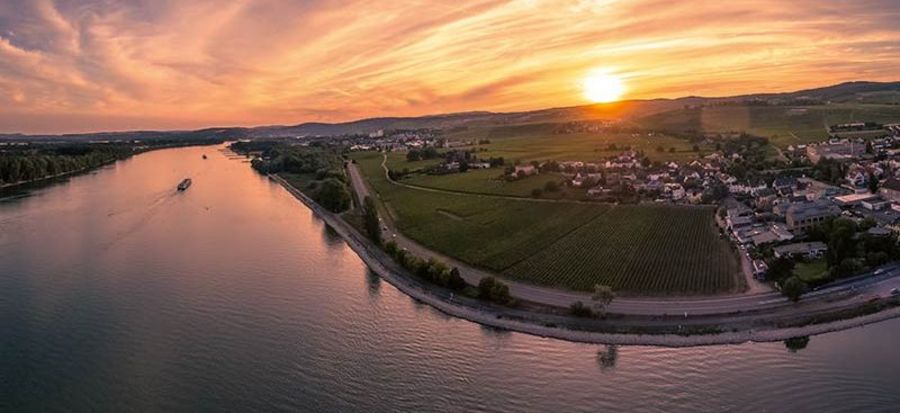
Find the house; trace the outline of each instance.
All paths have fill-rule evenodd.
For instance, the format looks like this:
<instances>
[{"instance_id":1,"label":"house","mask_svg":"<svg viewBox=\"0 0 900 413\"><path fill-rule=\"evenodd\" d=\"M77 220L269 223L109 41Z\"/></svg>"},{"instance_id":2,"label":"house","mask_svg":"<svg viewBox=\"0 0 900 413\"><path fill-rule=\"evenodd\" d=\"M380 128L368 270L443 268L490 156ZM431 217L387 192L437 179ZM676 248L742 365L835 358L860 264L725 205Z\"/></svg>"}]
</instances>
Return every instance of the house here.
<instances>
[{"instance_id":1,"label":"house","mask_svg":"<svg viewBox=\"0 0 900 413\"><path fill-rule=\"evenodd\" d=\"M827 245L822 242L806 242L804 243L796 243L774 247L773 249L773 253L776 258L789 258L796 257L815 258L820 257L828 250Z\"/></svg>"},{"instance_id":2,"label":"house","mask_svg":"<svg viewBox=\"0 0 900 413\"><path fill-rule=\"evenodd\" d=\"M757 246L763 245L769 243L787 241L794 239L794 235L781 225L777 224L771 224L771 225L755 234L750 237L754 245Z\"/></svg>"},{"instance_id":3,"label":"house","mask_svg":"<svg viewBox=\"0 0 900 413\"><path fill-rule=\"evenodd\" d=\"M577 173L573 179L571 181L571 185L574 187L581 187L584 183L586 178L579 173Z\"/></svg>"},{"instance_id":4,"label":"house","mask_svg":"<svg viewBox=\"0 0 900 413\"><path fill-rule=\"evenodd\" d=\"M808 158L815 164L823 159L844 160L856 159L865 153L865 145L851 141L840 141L838 142L830 142L826 144L810 145L806 148Z\"/></svg>"},{"instance_id":5,"label":"house","mask_svg":"<svg viewBox=\"0 0 900 413\"><path fill-rule=\"evenodd\" d=\"M840 208L828 201L821 200L815 202L799 203L791 204L785 212L785 219L791 231L805 231L822 223L829 218L839 216L841 212Z\"/></svg>"},{"instance_id":6,"label":"house","mask_svg":"<svg viewBox=\"0 0 900 413\"><path fill-rule=\"evenodd\" d=\"M835 202L840 206L845 207L849 207L861 204L865 202L873 200L879 198L878 195L873 194L869 193L861 193L857 194L855 193L846 195L834 197Z\"/></svg>"},{"instance_id":7,"label":"house","mask_svg":"<svg viewBox=\"0 0 900 413\"><path fill-rule=\"evenodd\" d=\"M769 209L773 204L776 198L777 198L775 190L768 188L764 188L764 189L756 191L755 197L755 203L757 208L764 209Z\"/></svg>"},{"instance_id":8,"label":"house","mask_svg":"<svg viewBox=\"0 0 900 413\"><path fill-rule=\"evenodd\" d=\"M884 237L888 236L893 232L889 229L885 228L875 226L877 227L873 227L866 231L866 235L873 237Z\"/></svg>"},{"instance_id":9,"label":"house","mask_svg":"<svg viewBox=\"0 0 900 413\"><path fill-rule=\"evenodd\" d=\"M538 173L538 169L534 166L529 164L527 165L516 165L514 168L513 174L517 176L528 176L533 175Z\"/></svg>"},{"instance_id":10,"label":"house","mask_svg":"<svg viewBox=\"0 0 900 413\"><path fill-rule=\"evenodd\" d=\"M865 170L860 168L849 171L846 176L845 180L849 186L857 188L862 188L867 186L868 180L868 175Z\"/></svg>"},{"instance_id":11,"label":"house","mask_svg":"<svg viewBox=\"0 0 900 413\"><path fill-rule=\"evenodd\" d=\"M767 264L762 260L752 260L753 274L756 279L760 280L764 280L768 270Z\"/></svg>"},{"instance_id":12,"label":"house","mask_svg":"<svg viewBox=\"0 0 900 413\"><path fill-rule=\"evenodd\" d=\"M785 194L792 192L797 186L797 178L790 176L779 176L775 178L772 184L772 188L780 193Z\"/></svg>"},{"instance_id":13,"label":"house","mask_svg":"<svg viewBox=\"0 0 900 413\"><path fill-rule=\"evenodd\" d=\"M587 191L587 196L593 198L598 198L608 194L611 193L611 190L599 185L593 188L592 188Z\"/></svg>"},{"instance_id":14,"label":"house","mask_svg":"<svg viewBox=\"0 0 900 413\"><path fill-rule=\"evenodd\" d=\"M879 190L883 198L890 201L895 202L900 202L900 179L892 177L886 180L881 186Z\"/></svg>"},{"instance_id":15,"label":"house","mask_svg":"<svg viewBox=\"0 0 900 413\"><path fill-rule=\"evenodd\" d=\"M729 229L734 230L738 228L749 226L754 222L753 211L745 205L736 202L726 210L726 222Z\"/></svg>"},{"instance_id":16,"label":"house","mask_svg":"<svg viewBox=\"0 0 900 413\"><path fill-rule=\"evenodd\" d=\"M670 195L673 200L680 200L685 198L686 194L685 190L682 185L675 183L671 183L669 184L665 184L665 192Z\"/></svg>"},{"instance_id":17,"label":"house","mask_svg":"<svg viewBox=\"0 0 900 413\"><path fill-rule=\"evenodd\" d=\"M469 163L468 166L471 169L490 169L491 165L490 163L486 162L472 162L474 163Z\"/></svg>"},{"instance_id":18,"label":"house","mask_svg":"<svg viewBox=\"0 0 900 413\"><path fill-rule=\"evenodd\" d=\"M874 197L874 198L862 202L861 205L862 207L871 211L880 211L886 209L890 204L890 202L879 197Z\"/></svg>"}]
</instances>

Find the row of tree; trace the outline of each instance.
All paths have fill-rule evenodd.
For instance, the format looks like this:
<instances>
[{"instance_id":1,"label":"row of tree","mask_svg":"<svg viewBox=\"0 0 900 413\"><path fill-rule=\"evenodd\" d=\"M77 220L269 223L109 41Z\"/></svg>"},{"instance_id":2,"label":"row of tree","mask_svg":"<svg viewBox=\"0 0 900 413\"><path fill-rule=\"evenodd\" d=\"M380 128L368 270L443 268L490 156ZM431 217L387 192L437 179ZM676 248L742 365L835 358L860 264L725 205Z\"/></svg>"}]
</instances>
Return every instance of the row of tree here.
<instances>
[{"instance_id":1,"label":"row of tree","mask_svg":"<svg viewBox=\"0 0 900 413\"><path fill-rule=\"evenodd\" d=\"M467 284L456 267L451 268L444 263L437 260L432 257L426 260L412 254L406 250L401 248L393 241L389 241L384 246L385 251L391 256L403 267L412 273L426 280L445 287L455 290L464 290Z\"/></svg>"},{"instance_id":2,"label":"row of tree","mask_svg":"<svg viewBox=\"0 0 900 413\"><path fill-rule=\"evenodd\" d=\"M98 167L116 160L126 158L133 153L132 146L125 145L77 144L35 149L8 151L0 152L0 185L34 181Z\"/></svg>"}]
</instances>

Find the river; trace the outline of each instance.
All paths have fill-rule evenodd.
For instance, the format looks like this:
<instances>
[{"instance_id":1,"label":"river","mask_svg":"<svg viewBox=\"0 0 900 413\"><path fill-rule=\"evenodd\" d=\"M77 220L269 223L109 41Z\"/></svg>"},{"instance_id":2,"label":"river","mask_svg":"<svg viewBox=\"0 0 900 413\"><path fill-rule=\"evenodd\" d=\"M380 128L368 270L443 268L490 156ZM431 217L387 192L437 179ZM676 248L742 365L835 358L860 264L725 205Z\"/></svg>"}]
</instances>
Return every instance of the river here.
<instances>
[{"instance_id":1,"label":"river","mask_svg":"<svg viewBox=\"0 0 900 413\"><path fill-rule=\"evenodd\" d=\"M385 411L511 411L623 411L634 412L767 411L900 411L900 319L811 338L806 348L792 353L780 342L692 348L612 347L573 343L495 330L444 315L411 299L372 274L343 242L280 186L253 172L245 161L228 158L219 146L156 150L67 181L0 201L0 411ZM175 184L189 175L194 184L184 193L175 192Z\"/></svg>"}]
</instances>

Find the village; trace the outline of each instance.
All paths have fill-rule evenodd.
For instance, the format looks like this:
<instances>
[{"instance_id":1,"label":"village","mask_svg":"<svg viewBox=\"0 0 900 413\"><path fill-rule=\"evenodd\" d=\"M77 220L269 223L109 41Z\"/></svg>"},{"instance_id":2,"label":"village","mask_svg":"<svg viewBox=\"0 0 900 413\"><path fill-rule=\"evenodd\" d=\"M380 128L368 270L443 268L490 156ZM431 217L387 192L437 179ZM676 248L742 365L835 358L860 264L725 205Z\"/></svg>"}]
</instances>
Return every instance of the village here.
<instances>
[{"instance_id":1,"label":"village","mask_svg":"<svg viewBox=\"0 0 900 413\"><path fill-rule=\"evenodd\" d=\"M828 255L828 241L809 234L826 222L841 217L856 223L855 239L889 237L900 231L900 124L853 123L829 126L827 139L813 144L789 146L779 153L778 161L764 161L767 144L759 142L759 138L736 135L706 137L705 145L715 144L717 150L710 153L699 153L691 160L661 162L653 159L653 154L627 146L618 154L598 161L568 160L514 160L481 156L490 140L450 140L443 138L439 130L381 131L347 142L351 151L374 150L405 153L408 160L435 159L437 163L418 172L433 175L455 174L477 169L498 169L497 179L509 181L534 180L538 176L547 176L550 181L533 189L532 197L541 197L551 187L565 187L580 199L611 203L657 203L718 206L717 221L724 236L729 237L756 278L778 282L784 280L785 275L769 268L777 261L791 260L790 273L794 265L816 267L816 274L805 280L810 286L881 263L880 254L860 257L856 254ZM609 127L572 123L559 133Z\"/></svg>"}]
</instances>

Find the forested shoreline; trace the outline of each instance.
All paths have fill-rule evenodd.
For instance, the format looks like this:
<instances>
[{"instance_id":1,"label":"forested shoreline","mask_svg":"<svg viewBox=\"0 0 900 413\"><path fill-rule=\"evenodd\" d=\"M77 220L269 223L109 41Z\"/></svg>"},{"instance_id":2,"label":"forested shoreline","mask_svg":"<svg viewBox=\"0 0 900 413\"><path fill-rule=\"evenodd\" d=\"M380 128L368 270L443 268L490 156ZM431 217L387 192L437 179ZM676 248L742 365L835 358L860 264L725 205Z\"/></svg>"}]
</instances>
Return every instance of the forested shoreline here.
<instances>
[{"instance_id":1,"label":"forested shoreline","mask_svg":"<svg viewBox=\"0 0 900 413\"><path fill-rule=\"evenodd\" d=\"M55 143L36 143L22 142L0 146L0 188L6 188L40 181L91 170L116 161L128 158L136 154L151 150L173 147L214 144L222 143L223 139L215 138L207 139L164 139L147 142L72 143L65 142Z\"/></svg>"}]
</instances>

